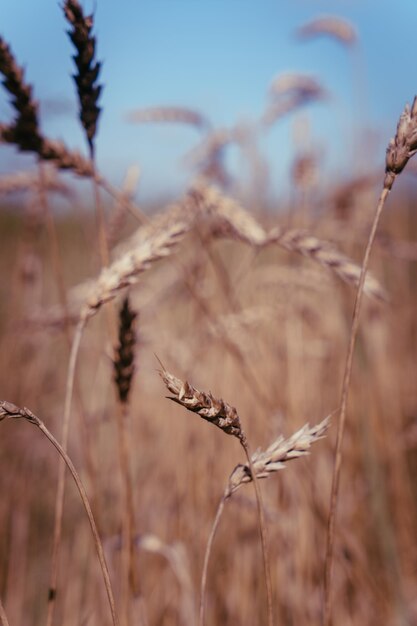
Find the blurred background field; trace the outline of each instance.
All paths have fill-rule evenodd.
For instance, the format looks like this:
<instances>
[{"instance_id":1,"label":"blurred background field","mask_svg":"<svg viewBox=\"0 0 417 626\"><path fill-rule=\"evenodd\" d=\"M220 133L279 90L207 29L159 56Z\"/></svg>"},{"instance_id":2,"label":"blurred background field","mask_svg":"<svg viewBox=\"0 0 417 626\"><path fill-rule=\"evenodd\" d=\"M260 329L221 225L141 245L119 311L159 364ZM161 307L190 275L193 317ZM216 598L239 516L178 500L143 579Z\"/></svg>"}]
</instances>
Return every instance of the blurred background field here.
<instances>
[{"instance_id":1,"label":"blurred background field","mask_svg":"<svg viewBox=\"0 0 417 626\"><path fill-rule=\"evenodd\" d=\"M105 87L99 104L103 109L96 141L98 169L139 209L152 219L202 175L247 209L264 226L303 230L333 245L360 264L384 173L385 148L406 102L413 99L417 86L409 70L411 31L417 9L407 1L394 13L388 2L338 3L217 2L205 3L177 0L139 4L127 1L116 14L113 2L97 1L94 31ZM244 460L237 442L167 399L155 354L174 374L236 406L253 449L266 446L281 433L288 436L307 422L316 424L338 407L355 290L315 261L273 246L260 249L235 240L210 238L205 230L193 229L170 258L154 264L129 291L131 306L137 312L134 380L129 404L136 548L140 598L131 599L130 625L171 626L196 624L203 556L216 508L232 469ZM344 449L335 551L333 612L334 624L415 624L417 620L416 530L417 408L416 168L412 161L391 193L378 233L370 269L389 294L387 303L365 298L356 352ZM60 437L69 351L74 319L64 321L62 289L74 315L79 310L73 288L98 275L100 266L91 182L43 166L43 183L35 158L8 146L0 146L0 398L31 409ZM57 454L30 424L6 419L0 425L0 593L11 626L42 624L46 619L58 462ZM311 454L261 483L269 536L275 624L321 624L325 544L336 430L335 418L326 438L312 447ZM85 483L101 533L118 604L122 593L121 536L125 512L118 444L119 405L113 378L114 341L105 311L100 311L84 332L77 368L69 452ZM63 138L70 147L84 150L71 78L74 71L62 10L52 2L43 7L21 0L19 12L7 1L0 10L3 37L10 43L40 104L42 127L48 136ZM208 580L207 625L246 626L266 625L266 602L254 487L247 485L228 501L213 548ZM55 624L106 624L110 620L88 523L73 484L67 481ZM117 258L127 238L140 226L122 202L101 191L112 258ZM327 36L294 36L298 28L330 10L354 29L352 42ZM203 120L169 121L174 107L200 114ZM0 98L1 122L14 117L6 92ZM121 308L121 297L107 306L111 316ZM51 219L57 228L57 250L51 239Z\"/></svg>"}]
</instances>

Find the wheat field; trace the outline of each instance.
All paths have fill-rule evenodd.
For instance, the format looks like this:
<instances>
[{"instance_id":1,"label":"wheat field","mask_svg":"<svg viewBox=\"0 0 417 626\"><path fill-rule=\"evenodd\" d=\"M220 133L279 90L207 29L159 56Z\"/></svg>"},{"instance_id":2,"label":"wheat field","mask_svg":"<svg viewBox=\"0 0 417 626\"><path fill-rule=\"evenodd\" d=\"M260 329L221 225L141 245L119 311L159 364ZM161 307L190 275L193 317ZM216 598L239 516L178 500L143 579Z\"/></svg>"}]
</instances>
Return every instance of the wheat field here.
<instances>
[{"instance_id":1,"label":"wheat field","mask_svg":"<svg viewBox=\"0 0 417 626\"><path fill-rule=\"evenodd\" d=\"M0 623L4 626L119 624L123 626L234 626L386 624L411 626L417 622L417 481L417 361L416 216L411 186L395 184L405 168L414 175L412 158L417 148L417 99L392 120L392 136L382 170L352 175L345 181L330 180L320 185L320 158L295 147L290 201L276 210L262 192L272 168L259 152L256 139L287 115L325 96L320 84L302 75L285 75L271 83L269 103L255 128L212 129L203 114L188 107L152 107L131 112L131 123L189 124L202 130L204 138L187 157L194 170L187 189L170 203L150 208L135 203L136 175L132 169L119 190L102 175L96 154L101 86L93 19L76 0L64 0L63 15L75 52L75 83L86 150L75 151L41 131L35 85L26 82L23 59L15 58L12 43L0 37L0 73L14 119L0 125L1 141L33 156L34 168L0 176L0 495ZM300 28L299 37L330 36L348 48L355 45L357 33L347 21L321 18ZM230 145L242 152L249 165L245 191L234 186L225 156ZM79 204L79 178L90 187L93 207ZM63 200L72 210L56 209Z\"/></svg>"}]
</instances>

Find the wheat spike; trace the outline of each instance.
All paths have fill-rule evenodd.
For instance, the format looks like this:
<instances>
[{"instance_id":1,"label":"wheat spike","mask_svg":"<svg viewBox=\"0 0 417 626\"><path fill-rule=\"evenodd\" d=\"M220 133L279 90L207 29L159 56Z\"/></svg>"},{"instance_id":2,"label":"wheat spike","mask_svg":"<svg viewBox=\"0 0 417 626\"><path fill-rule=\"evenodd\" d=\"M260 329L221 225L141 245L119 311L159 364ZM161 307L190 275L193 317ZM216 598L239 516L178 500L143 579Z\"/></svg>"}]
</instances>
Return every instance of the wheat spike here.
<instances>
[{"instance_id":1,"label":"wheat spike","mask_svg":"<svg viewBox=\"0 0 417 626\"><path fill-rule=\"evenodd\" d=\"M134 249L129 251L112 263L109 267L103 268L81 313L81 317L86 320L94 315L104 303L113 299L124 288L137 282L139 275L146 270L156 261L170 255L175 247L188 231L188 227L182 223L178 224L173 223L171 227L163 231L158 231L146 239Z\"/></svg>"},{"instance_id":2,"label":"wheat spike","mask_svg":"<svg viewBox=\"0 0 417 626\"><path fill-rule=\"evenodd\" d=\"M209 391L208 393L200 391L192 386L187 381L183 381L170 373L163 366L159 373L168 390L173 394L169 399L179 404L188 410L198 414L199 416L215 425L227 434L235 436L242 442L246 441L241 425L239 416L235 408L230 405L223 400L215 397Z\"/></svg>"},{"instance_id":3,"label":"wheat spike","mask_svg":"<svg viewBox=\"0 0 417 626\"><path fill-rule=\"evenodd\" d=\"M269 242L277 244L289 251L296 252L314 260L331 270L345 282L352 285L357 286L359 282L361 270L360 266L341 253L330 243L319 239L302 230L293 229L286 231L282 231L279 229L273 229L269 235ZM377 280L369 272L365 279L365 283L364 290L367 295L381 301L386 301L388 298L387 293Z\"/></svg>"},{"instance_id":4,"label":"wheat spike","mask_svg":"<svg viewBox=\"0 0 417 626\"><path fill-rule=\"evenodd\" d=\"M285 467L285 463L296 458L309 454L309 450L312 444L323 438L330 424L330 417L326 417L323 421L311 428L308 423L286 440L282 435L278 437L265 451L257 450L251 457L253 469L257 478L266 478L275 472ZM248 464L239 464L234 470L231 475L225 493L225 498L229 497L244 484L252 481L252 474Z\"/></svg>"},{"instance_id":5,"label":"wheat spike","mask_svg":"<svg viewBox=\"0 0 417 626\"><path fill-rule=\"evenodd\" d=\"M91 153L94 154L94 140L97 128L97 123L101 110L98 103L102 88L97 82L102 63L94 61L95 55L96 39L91 34L93 23L93 15L85 16L78 0L66 0L63 7L65 16L72 28L68 33L77 53L73 58L78 72L73 76L77 89L80 107L79 116L86 134Z\"/></svg>"},{"instance_id":6,"label":"wheat spike","mask_svg":"<svg viewBox=\"0 0 417 626\"><path fill-rule=\"evenodd\" d=\"M398 123L395 137L390 140L386 153L386 174L384 182L384 187L390 190L397 174L401 173L411 157L417 152L417 96L415 96L411 109L407 103Z\"/></svg>"},{"instance_id":7,"label":"wheat spike","mask_svg":"<svg viewBox=\"0 0 417 626\"><path fill-rule=\"evenodd\" d=\"M15 143L23 151L33 151L37 152L40 148L42 141L38 123L38 105L33 98L32 93L32 87L24 82L24 71L18 66L10 48L0 36L0 72L3 76L3 84L5 88L11 96L11 103L17 113L16 121L10 126L2 126L2 136L3 140L9 143Z\"/></svg>"},{"instance_id":8,"label":"wheat spike","mask_svg":"<svg viewBox=\"0 0 417 626\"><path fill-rule=\"evenodd\" d=\"M134 325L137 313L130 308L129 299L130 298L126 297L120 310L119 315L119 343L116 349L115 357L113 362L114 366L114 376L117 388L119 398L121 403L127 403L131 387L132 380L135 370L135 355L134 351L136 342L136 337Z\"/></svg>"},{"instance_id":9,"label":"wheat spike","mask_svg":"<svg viewBox=\"0 0 417 626\"><path fill-rule=\"evenodd\" d=\"M360 277L360 267L330 244L315 237L302 230L282 230L277 227L267 231L236 201L224 195L213 186L209 186L203 183L195 190L199 195L199 202L213 218L214 224L213 234L220 237L233 237L251 245L260 247L274 244L312 259L336 273L341 279L350 284L357 285ZM368 273L365 282L365 294L380 300L386 300L387 296L385 291L374 277Z\"/></svg>"}]
</instances>

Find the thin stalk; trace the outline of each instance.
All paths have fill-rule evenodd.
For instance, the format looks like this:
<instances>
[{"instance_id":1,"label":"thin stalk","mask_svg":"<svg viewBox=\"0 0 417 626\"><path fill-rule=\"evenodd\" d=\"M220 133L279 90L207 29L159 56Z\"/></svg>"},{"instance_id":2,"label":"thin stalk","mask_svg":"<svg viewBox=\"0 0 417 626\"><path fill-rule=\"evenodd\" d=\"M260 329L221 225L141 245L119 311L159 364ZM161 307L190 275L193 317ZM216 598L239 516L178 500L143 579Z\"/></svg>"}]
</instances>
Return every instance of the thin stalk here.
<instances>
[{"instance_id":1,"label":"thin stalk","mask_svg":"<svg viewBox=\"0 0 417 626\"><path fill-rule=\"evenodd\" d=\"M274 622L273 618L272 585L270 572L268 548L268 538L261 492L256 474L254 469L248 444L245 438L241 443L244 449L252 477L255 490L257 504L259 523L259 527L261 540L263 560L264 571L267 595L268 626L273 626Z\"/></svg>"},{"instance_id":2,"label":"thin stalk","mask_svg":"<svg viewBox=\"0 0 417 626\"><path fill-rule=\"evenodd\" d=\"M39 196L40 203L44 213L47 231L51 246L51 260L61 307L65 314L64 328L65 338L70 352L71 344L70 317L67 296L65 286L62 262L59 246L57 229L53 213L50 208L45 188L45 167L42 161L38 160L38 165L40 185ZM80 409L81 417L81 426L83 430L83 446L89 474L91 482L95 484L95 470L88 441L89 436L79 388L75 380L75 392L76 400Z\"/></svg>"},{"instance_id":3,"label":"thin stalk","mask_svg":"<svg viewBox=\"0 0 417 626\"><path fill-rule=\"evenodd\" d=\"M143 224L149 222L149 218L130 200L124 195L122 191L112 186L106 179L102 177L96 172L94 175L98 186L105 190L109 195L115 199L130 212L130 213L139 223Z\"/></svg>"},{"instance_id":4,"label":"thin stalk","mask_svg":"<svg viewBox=\"0 0 417 626\"><path fill-rule=\"evenodd\" d=\"M365 279L371 253L383 207L390 191L386 186L381 193L374 216L362 264L360 279L356 294L347 354L341 394L340 413L338 424L335 458L333 472L329 514L327 530L324 582L324 626L330 626L332 609L331 600L331 590L334 544L336 518L342 459L342 448L345 425L346 421L347 407L351 378L354 351L359 323L359 319Z\"/></svg>"},{"instance_id":5,"label":"thin stalk","mask_svg":"<svg viewBox=\"0 0 417 626\"><path fill-rule=\"evenodd\" d=\"M267 596L268 626L273 626L272 587L270 573L268 551L268 543L266 526L261 494L257 479L246 438L239 439L245 453L251 473L255 489L257 505L263 560L265 580L266 584ZM205 626L205 603L209 560L214 540L227 497L223 495L218 507L206 548L201 581L199 622L199 626Z\"/></svg>"},{"instance_id":6,"label":"thin stalk","mask_svg":"<svg viewBox=\"0 0 417 626\"><path fill-rule=\"evenodd\" d=\"M59 466L58 483L55 504L55 514L51 570L48 601L47 626L52 626L54 614L57 585L59 554L62 531L63 511L65 492L65 461L62 459ZM70 354L67 378L66 391L62 432L62 448L65 453L68 446L68 441L72 399L74 383L76 363L83 331L86 323L85 319L81 318L77 325L74 336Z\"/></svg>"},{"instance_id":7,"label":"thin stalk","mask_svg":"<svg viewBox=\"0 0 417 626\"><path fill-rule=\"evenodd\" d=\"M69 470L75 482L81 498L89 520L102 572L112 616L112 621L114 626L119 626L119 622L116 613L114 596L102 545L94 518L85 489L81 480L70 458L64 449L50 432L39 418L33 422L42 432L54 446L60 454L62 462Z\"/></svg>"},{"instance_id":8,"label":"thin stalk","mask_svg":"<svg viewBox=\"0 0 417 626\"><path fill-rule=\"evenodd\" d=\"M135 528L135 513L132 482L130 470L130 461L131 457L130 442L128 431L128 406L122 402L119 411L118 425L119 455L122 476L123 490L124 512L122 527L122 538L121 559L122 567L121 602L126 623L128 623L129 607L129 586L135 596L140 595L139 582L135 562L134 542Z\"/></svg>"},{"instance_id":9,"label":"thin stalk","mask_svg":"<svg viewBox=\"0 0 417 626\"><path fill-rule=\"evenodd\" d=\"M226 500L224 494L218 506L215 518L211 530L205 552L203 568L201 581L200 594L199 624L199 626L205 626L205 603L207 583L208 565L213 543L219 524Z\"/></svg>"}]
</instances>

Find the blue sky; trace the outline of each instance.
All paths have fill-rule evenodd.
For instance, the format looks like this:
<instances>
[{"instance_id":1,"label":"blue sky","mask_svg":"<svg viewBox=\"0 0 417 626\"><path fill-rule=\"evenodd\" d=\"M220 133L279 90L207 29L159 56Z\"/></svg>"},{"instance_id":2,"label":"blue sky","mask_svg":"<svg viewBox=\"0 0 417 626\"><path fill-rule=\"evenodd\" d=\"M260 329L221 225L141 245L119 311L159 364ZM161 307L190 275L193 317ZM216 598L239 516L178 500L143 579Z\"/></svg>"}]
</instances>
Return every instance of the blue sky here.
<instances>
[{"instance_id":1,"label":"blue sky","mask_svg":"<svg viewBox=\"0 0 417 626\"><path fill-rule=\"evenodd\" d=\"M163 0L87 0L82 3L88 13L94 9L98 59L104 60L101 79L105 86L101 100L103 109L97 141L97 152L100 169L115 183L120 182L128 165L137 162L142 173L140 194L145 197L177 192L192 175L183 162L183 155L199 141L199 134L195 129L173 124L131 125L125 121L125 114L134 108L174 104L197 109L207 115L216 127L230 126L239 121L254 121L263 112L268 87L273 77L288 70L308 74L317 78L332 95L328 102L313 105L303 111L312 140L323 150L325 167L341 176L352 156L354 129L365 126L373 131L376 149L375 162L382 165L387 140L393 135L398 118L406 102L410 102L417 91L414 38L417 26L417 1L359 0ZM2 0L0 7L1 33L26 71L26 79L34 85L35 96L41 103L42 127L51 137L62 138L72 147L85 150L85 142L77 120L77 101L71 76L73 72L72 51L60 3L50 0ZM327 37L301 43L294 38L295 28L322 14L336 15L352 21L360 36L360 56L354 61L345 48ZM294 114L277 125L263 141L261 147L270 164L275 186L285 185L293 148L294 125L297 118ZM0 165L3 170L27 167L31 160L16 155L12 149L1 147ZM0 121L10 120L11 110L5 94L0 92ZM364 85L358 109L358 80Z\"/></svg>"}]
</instances>

